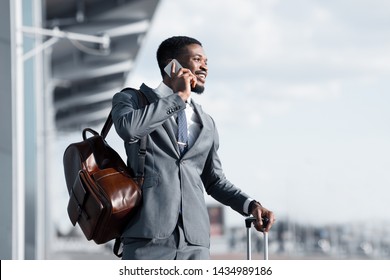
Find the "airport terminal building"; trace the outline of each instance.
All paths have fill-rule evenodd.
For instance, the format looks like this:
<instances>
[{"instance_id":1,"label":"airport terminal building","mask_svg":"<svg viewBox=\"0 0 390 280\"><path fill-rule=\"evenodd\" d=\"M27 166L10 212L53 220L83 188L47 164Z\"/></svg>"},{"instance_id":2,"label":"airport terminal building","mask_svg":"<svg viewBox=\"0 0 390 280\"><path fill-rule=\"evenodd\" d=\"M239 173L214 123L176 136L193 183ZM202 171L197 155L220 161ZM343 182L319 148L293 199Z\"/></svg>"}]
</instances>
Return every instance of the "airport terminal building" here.
<instances>
[{"instance_id":1,"label":"airport terminal building","mask_svg":"<svg viewBox=\"0 0 390 280\"><path fill-rule=\"evenodd\" d=\"M112 95L122 88L133 66L145 36L149 30L153 16L158 6L159 0L5 0L0 3L1 23L0 42L1 78L0 111L1 120L0 149L1 204L0 251L0 259L52 259L71 258L66 252L89 252L93 250L105 250L104 246L96 246L78 237L77 227L73 228L66 214L66 207L68 196L63 174L62 155L67 144L81 140L81 130L85 127L93 127L98 131L110 111Z\"/></svg>"}]
</instances>

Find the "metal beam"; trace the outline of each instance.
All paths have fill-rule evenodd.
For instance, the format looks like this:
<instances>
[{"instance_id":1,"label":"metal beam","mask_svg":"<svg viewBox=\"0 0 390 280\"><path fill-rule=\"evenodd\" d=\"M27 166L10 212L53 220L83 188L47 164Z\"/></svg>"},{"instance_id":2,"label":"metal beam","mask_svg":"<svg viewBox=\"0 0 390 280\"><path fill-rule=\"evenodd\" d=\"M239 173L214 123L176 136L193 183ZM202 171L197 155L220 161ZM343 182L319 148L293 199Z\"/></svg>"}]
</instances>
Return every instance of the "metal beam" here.
<instances>
[{"instance_id":1,"label":"metal beam","mask_svg":"<svg viewBox=\"0 0 390 280\"><path fill-rule=\"evenodd\" d=\"M34 27L23 26L19 29L23 32L29 34L47 36L55 37L60 38L66 38L70 40L85 41L83 42L97 43L102 45L102 47L106 49L109 48L110 42L110 38L106 35L104 34L100 36L96 36L92 35L76 33L72 32L62 31L57 27L56 27L52 29L46 29Z\"/></svg>"},{"instance_id":2,"label":"metal beam","mask_svg":"<svg viewBox=\"0 0 390 280\"><path fill-rule=\"evenodd\" d=\"M12 144L13 142L12 151L13 165L12 182L13 193L12 206L12 259L24 260L25 256L25 143L24 141L25 137L24 133L25 129L24 118L24 72L23 49L23 35L20 31L22 24L22 0L11 1L11 16L13 16L11 29L15 32L11 32L12 72L13 93L12 108Z\"/></svg>"}]
</instances>

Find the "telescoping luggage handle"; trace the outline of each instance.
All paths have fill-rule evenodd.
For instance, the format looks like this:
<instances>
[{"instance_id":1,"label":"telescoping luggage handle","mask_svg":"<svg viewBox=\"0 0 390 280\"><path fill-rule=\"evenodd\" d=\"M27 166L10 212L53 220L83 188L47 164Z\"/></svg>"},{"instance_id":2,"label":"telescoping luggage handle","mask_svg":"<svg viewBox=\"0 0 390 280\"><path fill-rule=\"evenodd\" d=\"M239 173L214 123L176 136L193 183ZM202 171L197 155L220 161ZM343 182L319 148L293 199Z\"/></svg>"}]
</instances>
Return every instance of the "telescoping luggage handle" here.
<instances>
[{"instance_id":1,"label":"telescoping luggage handle","mask_svg":"<svg viewBox=\"0 0 390 280\"><path fill-rule=\"evenodd\" d=\"M256 221L256 218L254 217L250 217L245 219L245 222L247 230L247 259L250 260L251 260L251 229L252 223ZM264 242L264 260L268 260L268 233L264 231L263 230ZM269 221L267 218L263 218L263 227L264 229L267 225Z\"/></svg>"}]
</instances>

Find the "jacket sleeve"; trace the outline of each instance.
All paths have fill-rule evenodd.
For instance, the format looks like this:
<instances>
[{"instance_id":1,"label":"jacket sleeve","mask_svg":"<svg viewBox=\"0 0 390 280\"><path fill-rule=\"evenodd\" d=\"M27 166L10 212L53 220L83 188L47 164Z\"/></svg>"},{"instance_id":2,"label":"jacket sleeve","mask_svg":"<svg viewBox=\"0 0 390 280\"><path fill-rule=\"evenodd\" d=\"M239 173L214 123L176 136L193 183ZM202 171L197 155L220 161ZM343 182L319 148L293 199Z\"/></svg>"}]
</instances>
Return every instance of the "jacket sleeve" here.
<instances>
[{"instance_id":1,"label":"jacket sleeve","mask_svg":"<svg viewBox=\"0 0 390 280\"><path fill-rule=\"evenodd\" d=\"M243 209L245 201L250 197L238 188L228 180L223 172L222 165L218 154L219 142L219 138L217 130L214 123L214 140L213 144L211 148L202 173L201 176L206 192L219 202L230 207L241 214L247 216Z\"/></svg>"},{"instance_id":2,"label":"jacket sleeve","mask_svg":"<svg viewBox=\"0 0 390 280\"><path fill-rule=\"evenodd\" d=\"M185 108L185 104L177 94L173 94L167 97L161 98L155 102L151 103L143 108L140 108L140 102L137 95L133 89L128 91L120 92L115 94L112 101L112 117L115 128L119 136L126 142L135 142L144 136L152 132L166 120L178 111Z\"/></svg>"}]
</instances>

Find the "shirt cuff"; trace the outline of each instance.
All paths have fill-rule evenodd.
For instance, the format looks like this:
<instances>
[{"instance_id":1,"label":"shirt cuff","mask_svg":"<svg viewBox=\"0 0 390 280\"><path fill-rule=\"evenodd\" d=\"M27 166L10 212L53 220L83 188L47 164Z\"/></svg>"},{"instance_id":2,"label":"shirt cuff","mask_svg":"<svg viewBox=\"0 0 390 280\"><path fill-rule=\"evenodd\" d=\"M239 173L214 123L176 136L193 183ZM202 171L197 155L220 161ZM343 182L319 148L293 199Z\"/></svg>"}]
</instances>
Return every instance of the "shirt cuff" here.
<instances>
[{"instance_id":1,"label":"shirt cuff","mask_svg":"<svg viewBox=\"0 0 390 280\"><path fill-rule=\"evenodd\" d=\"M243 212L249 215L250 214L249 211L249 207L250 203L254 200L252 198L248 198L244 203L243 208Z\"/></svg>"}]
</instances>

